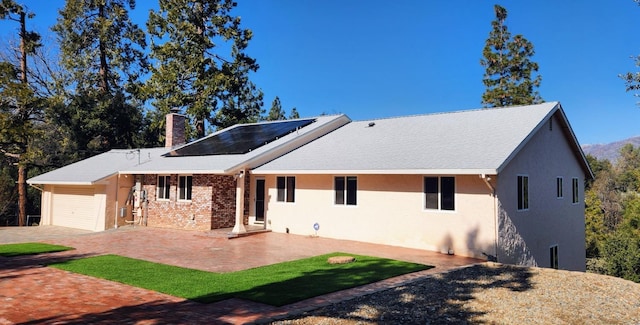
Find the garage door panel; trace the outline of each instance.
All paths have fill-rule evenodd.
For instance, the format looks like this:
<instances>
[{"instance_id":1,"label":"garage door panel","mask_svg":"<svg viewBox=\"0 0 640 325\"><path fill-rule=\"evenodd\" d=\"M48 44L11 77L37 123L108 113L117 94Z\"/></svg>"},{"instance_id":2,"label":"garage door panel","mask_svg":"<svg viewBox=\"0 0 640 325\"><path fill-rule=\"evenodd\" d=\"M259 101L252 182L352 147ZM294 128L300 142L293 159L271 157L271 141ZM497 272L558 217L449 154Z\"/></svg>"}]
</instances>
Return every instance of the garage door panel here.
<instances>
[{"instance_id":1,"label":"garage door panel","mask_svg":"<svg viewBox=\"0 0 640 325\"><path fill-rule=\"evenodd\" d=\"M53 197L53 203L52 224L60 226L83 229L90 230L95 230L98 217L95 204L94 191L94 187L83 187L79 188L69 187L61 187L55 189Z\"/></svg>"}]
</instances>

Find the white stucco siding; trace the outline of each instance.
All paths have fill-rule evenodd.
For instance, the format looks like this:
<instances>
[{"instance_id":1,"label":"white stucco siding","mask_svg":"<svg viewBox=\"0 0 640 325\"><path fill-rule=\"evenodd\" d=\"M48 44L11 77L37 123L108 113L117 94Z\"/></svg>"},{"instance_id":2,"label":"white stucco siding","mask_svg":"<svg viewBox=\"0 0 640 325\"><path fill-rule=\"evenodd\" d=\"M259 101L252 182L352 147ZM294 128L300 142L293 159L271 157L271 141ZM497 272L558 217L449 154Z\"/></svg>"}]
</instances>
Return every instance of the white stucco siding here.
<instances>
[{"instance_id":1,"label":"white stucco siding","mask_svg":"<svg viewBox=\"0 0 640 325\"><path fill-rule=\"evenodd\" d=\"M493 255L495 252L495 234L494 201L486 184L478 175L468 176L456 176L455 211L437 211L424 209L423 175L344 175L345 176L357 176L357 205L334 205L334 177L342 175L281 175L296 177L295 203L277 202L276 175L266 175L267 199L266 215L267 227L277 232L287 232L304 235L312 235L316 233L313 226L316 222L320 225L317 236L344 239L439 251L446 251L450 249L457 255L483 257L482 252Z\"/></svg>"},{"instance_id":2,"label":"white stucco siding","mask_svg":"<svg viewBox=\"0 0 640 325\"><path fill-rule=\"evenodd\" d=\"M499 241L498 262L546 267L550 266L550 247L558 245L559 268L563 269L585 271L584 181L585 174L562 129L556 113L552 123L548 121L529 141L526 145L499 175L497 195L499 200ZM517 179L518 175L528 176L529 186L529 209L518 212L518 200ZM572 178L578 178L578 203L572 203ZM557 198L556 184L558 176L563 178L563 198Z\"/></svg>"}]
</instances>

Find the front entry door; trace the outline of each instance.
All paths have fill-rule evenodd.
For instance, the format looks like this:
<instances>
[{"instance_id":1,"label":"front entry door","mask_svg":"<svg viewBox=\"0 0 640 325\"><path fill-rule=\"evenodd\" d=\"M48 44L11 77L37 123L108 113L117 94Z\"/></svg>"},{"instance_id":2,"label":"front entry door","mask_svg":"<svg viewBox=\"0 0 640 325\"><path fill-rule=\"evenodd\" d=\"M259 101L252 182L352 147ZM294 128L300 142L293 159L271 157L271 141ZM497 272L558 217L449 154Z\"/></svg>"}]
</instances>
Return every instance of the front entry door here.
<instances>
[{"instance_id":1,"label":"front entry door","mask_svg":"<svg viewBox=\"0 0 640 325\"><path fill-rule=\"evenodd\" d=\"M256 179L256 197L255 202L256 222L264 222L265 208L265 179Z\"/></svg>"}]
</instances>

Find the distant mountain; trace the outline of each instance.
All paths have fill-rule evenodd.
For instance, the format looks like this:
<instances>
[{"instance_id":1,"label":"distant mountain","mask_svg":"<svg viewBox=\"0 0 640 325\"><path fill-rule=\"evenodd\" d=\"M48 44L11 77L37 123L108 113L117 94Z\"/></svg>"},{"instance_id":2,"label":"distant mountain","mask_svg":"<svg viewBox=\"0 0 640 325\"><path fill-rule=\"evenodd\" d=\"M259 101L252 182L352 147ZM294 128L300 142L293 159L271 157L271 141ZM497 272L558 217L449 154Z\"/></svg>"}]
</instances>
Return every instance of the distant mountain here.
<instances>
[{"instance_id":1,"label":"distant mountain","mask_svg":"<svg viewBox=\"0 0 640 325\"><path fill-rule=\"evenodd\" d=\"M606 144L590 144L582 145L582 148L585 154L589 154L599 159L599 160L606 159L612 162L618 161L619 153L620 149L625 145L630 143L636 147L640 146L640 136L637 136L623 140Z\"/></svg>"}]
</instances>

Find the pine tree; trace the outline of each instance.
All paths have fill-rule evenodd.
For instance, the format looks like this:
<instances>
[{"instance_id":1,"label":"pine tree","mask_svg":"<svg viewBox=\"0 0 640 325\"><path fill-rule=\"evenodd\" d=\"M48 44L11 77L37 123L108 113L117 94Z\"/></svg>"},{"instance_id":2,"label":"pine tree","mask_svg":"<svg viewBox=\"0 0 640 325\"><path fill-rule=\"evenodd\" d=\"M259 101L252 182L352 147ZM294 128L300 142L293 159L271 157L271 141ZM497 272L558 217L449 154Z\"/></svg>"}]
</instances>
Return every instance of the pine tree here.
<instances>
[{"instance_id":1,"label":"pine tree","mask_svg":"<svg viewBox=\"0 0 640 325\"><path fill-rule=\"evenodd\" d=\"M296 107L293 107L291 110L289 117L289 119L299 119L300 117Z\"/></svg>"},{"instance_id":2,"label":"pine tree","mask_svg":"<svg viewBox=\"0 0 640 325\"><path fill-rule=\"evenodd\" d=\"M230 0L159 0L159 11L151 11L147 25L148 31L151 36L151 51L150 56L154 61L151 70L151 76L146 84L146 92L156 110L154 126L159 129L162 124L161 117L172 109L179 108L192 120L192 128L197 138L205 135L206 123L214 127L221 127L240 122L256 121L261 114L262 94L248 78L249 73L257 71L259 67L255 60L247 55L245 51L252 36L251 30L242 28L240 17L233 17L231 11L237 4ZM231 49L229 56L222 53L226 47Z\"/></svg>"},{"instance_id":3,"label":"pine tree","mask_svg":"<svg viewBox=\"0 0 640 325\"><path fill-rule=\"evenodd\" d=\"M626 87L626 92L632 91L636 91L640 90L640 72L636 71L637 72L628 72L618 76L625 81ZM635 62L636 67L640 67L640 55L633 58ZM640 5L640 0L633 0L638 4ZM633 94L636 96L640 96L639 94Z\"/></svg>"},{"instance_id":4,"label":"pine tree","mask_svg":"<svg viewBox=\"0 0 640 325\"><path fill-rule=\"evenodd\" d=\"M1 0L0 5L0 19L8 19L19 23L20 52L19 59L19 67L7 62L0 62L0 153L17 165L18 213L18 225L23 226L26 220L27 206L27 195L26 180L29 161L29 149L32 141L38 131L34 124L42 113L42 102L35 94L29 83L28 76L27 56L33 53L40 44L40 35L26 29L26 18L33 18L34 14L29 12L22 6L11 0Z\"/></svg>"},{"instance_id":5,"label":"pine tree","mask_svg":"<svg viewBox=\"0 0 640 325\"><path fill-rule=\"evenodd\" d=\"M535 53L533 45L521 35L517 35L512 38L505 23L507 16L507 10L499 5L494 5L496 20L492 21L492 28L483 50L483 58L480 62L486 70L482 81L487 88L482 96L482 104L486 107L499 107L515 105L523 105L539 103L543 101L536 89L541 84L541 76L532 77L533 73L538 71L538 64L530 60Z\"/></svg>"},{"instance_id":6,"label":"pine tree","mask_svg":"<svg viewBox=\"0 0 640 325\"><path fill-rule=\"evenodd\" d=\"M285 120L286 120L286 117L285 112L282 108L280 100L278 96L276 96L273 101L267 117L266 120L270 121Z\"/></svg>"},{"instance_id":7,"label":"pine tree","mask_svg":"<svg viewBox=\"0 0 640 325\"><path fill-rule=\"evenodd\" d=\"M138 136L142 121L142 105L138 99L141 84L140 77L146 70L146 58L144 52L146 44L144 32L129 19L128 9L135 9L135 0L68 0L61 11L57 23L53 28L60 42L62 65L68 73L67 80L71 81L66 86L73 89L66 99L55 110L56 118L64 125L68 125L78 143L79 150L85 150L85 156L119 147L131 148L139 145Z\"/></svg>"}]
</instances>

